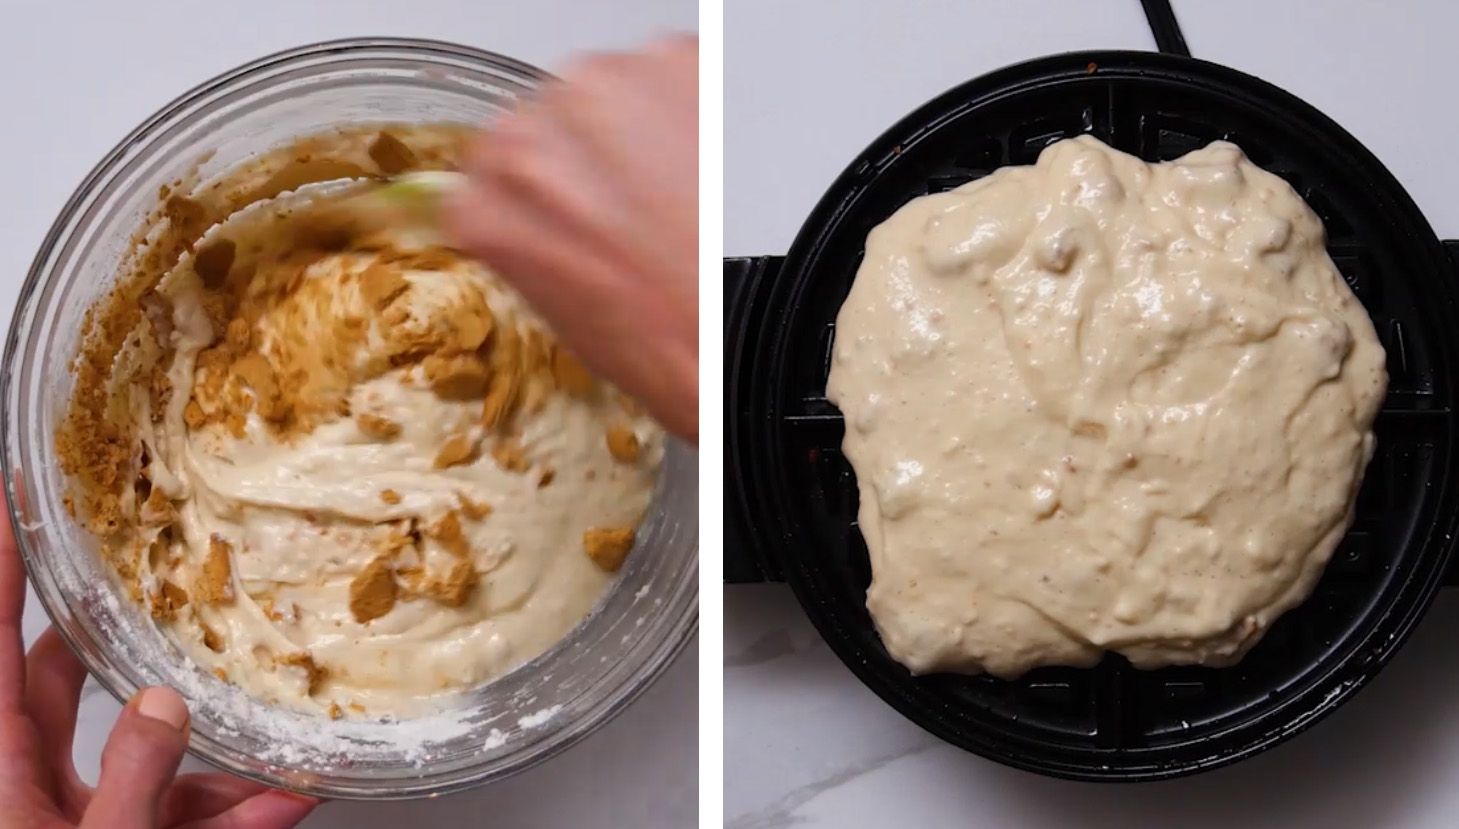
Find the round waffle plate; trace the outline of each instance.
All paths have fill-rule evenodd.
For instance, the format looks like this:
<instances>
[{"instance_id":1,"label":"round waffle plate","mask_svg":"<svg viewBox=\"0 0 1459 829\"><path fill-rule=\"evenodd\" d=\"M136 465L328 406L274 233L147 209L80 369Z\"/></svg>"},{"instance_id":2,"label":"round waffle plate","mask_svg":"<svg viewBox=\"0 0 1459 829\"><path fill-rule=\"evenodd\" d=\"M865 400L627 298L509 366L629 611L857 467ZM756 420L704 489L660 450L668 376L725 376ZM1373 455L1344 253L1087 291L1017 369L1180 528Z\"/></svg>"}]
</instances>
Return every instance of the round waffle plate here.
<instances>
[{"instance_id":1,"label":"round waffle plate","mask_svg":"<svg viewBox=\"0 0 1459 829\"><path fill-rule=\"evenodd\" d=\"M740 310L729 319L729 494L746 522L738 541L758 550L782 570L824 638L857 676L897 710L944 740L999 761L1050 775L1093 780L1133 780L1169 777L1218 766L1261 751L1307 726L1345 701L1390 658L1426 608L1441 580L1456 522L1454 363L1459 350L1454 264L1415 205L1384 167L1351 136L1309 105L1269 84L1218 65L1176 56L1129 52L1090 52L1048 57L1001 70L950 91L898 123L850 165L811 214L781 267L757 269L735 298ZM957 187L1004 165L1031 164L1049 142L1090 133L1117 148L1150 161L1170 160L1218 138L1235 142L1259 165L1287 179L1325 221L1331 257L1372 316L1389 355L1390 389L1377 423L1378 446L1359 497L1355 522L1311 598L1279 620L1240 665L1225 669L1181 667L1142 671L1113 656L1091 669L1043 668L1014 681L953 675L913 677L884 650L864 606L871 570L856 520L858 496L853 472L841 453L841 415L824 397L835 318L858 269L867 232L912 198Z\"/></svg>"}]
</instances>

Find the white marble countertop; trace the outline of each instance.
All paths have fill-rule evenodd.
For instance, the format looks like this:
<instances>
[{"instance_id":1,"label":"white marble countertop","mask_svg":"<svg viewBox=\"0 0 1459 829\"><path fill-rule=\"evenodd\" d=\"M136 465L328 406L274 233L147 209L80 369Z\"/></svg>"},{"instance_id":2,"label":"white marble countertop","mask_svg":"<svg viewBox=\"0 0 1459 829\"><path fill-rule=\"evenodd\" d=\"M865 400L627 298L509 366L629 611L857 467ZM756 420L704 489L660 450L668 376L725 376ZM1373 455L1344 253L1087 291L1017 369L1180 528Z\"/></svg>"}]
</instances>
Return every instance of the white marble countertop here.
<instances>
[{"instance_id":1,"label":"white marble countertop","mask_svg":"<svg viewBox=\"0 0 1459 829\"><path fill-rule=\"evenodd\" d=\"M1369 829L1450 829L1459 817L1459 661L1450 642L1459 621L1459 592L1442 596L1401 653L1367 689L1315 728L1259 757L1193 778L1133 786L1069 783L1009 769L945 745L904 719L862 686L825 646L783 584L728 587L725 602L725 822L734 829L877 826L1126 829L1144 826ZM725 250L730 255L783 254L807 212L848 160L892 122L934 95L977 74L1037 55L1082 48L1154 48L1137 0L1032 0L1016 3L940 0L898 4L864 0L733 0L726 4ZM1459 23L1459 5L1443 2L1296 2L1292 0L1176 0L1175 7L1193 54L1257 74L1308 100L1354 133L1397 175L1444 238L1459 238L1459 109L1453 105L1459 55L1447 42Z\"/></svg>"},{"instance_id":2,"label":"white marble countertop","mask_svg":"<svg viewBox=\"0 0 1459 829\"><path fill-rule=\"evenodd\" d=\"M0 134L0 156L7 159L8 196L0 201L0 325L8 326L12 306L31 259L56 213L92 165L134 126L186 88L241 63L280 49L344 36L414 36L455 41L507 54L551 70L577 51L631 46L659 32L699 28L695 0L616 0L612 3L539 0L529 3L475 3L464 0L410 0L402 2L256 0L242 5L148 0L112 3L5 0L0 28L0 104L7 124ZM329 803L303 824L311 829L492 826L497 827L683 827L697 820L698 718L697 645L693 645L631 709L574 749L510 780L462 794L428 801L377 804ZM75 754L81 774L94 782L102 743L120 707L106 692L88 683L80 714ZM29 642L46 627L44 611L33 600L27 605L24 629ZM190 757L183 770L206 768Z\"/></svg>"}]
</instances>

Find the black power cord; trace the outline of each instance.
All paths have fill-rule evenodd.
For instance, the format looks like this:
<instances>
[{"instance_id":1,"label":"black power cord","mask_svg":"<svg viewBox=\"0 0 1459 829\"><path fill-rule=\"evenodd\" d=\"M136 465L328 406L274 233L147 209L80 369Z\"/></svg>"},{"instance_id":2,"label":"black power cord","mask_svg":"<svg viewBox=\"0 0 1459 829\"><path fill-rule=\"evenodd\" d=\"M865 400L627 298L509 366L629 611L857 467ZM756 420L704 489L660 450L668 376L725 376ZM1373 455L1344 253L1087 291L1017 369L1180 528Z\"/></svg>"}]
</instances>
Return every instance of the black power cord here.
<instances>
[{"instance_id":1,"label":"black power cord","mask_svg":"<svg viewBox=\"0 0 1459 829\"><path fill-rule=\"evenodd\" d=\"M1175 54L1187 57L1191 55L1171 6L1169 0L1140 0L1159 52Z\"/></svg>"}]
</instances>

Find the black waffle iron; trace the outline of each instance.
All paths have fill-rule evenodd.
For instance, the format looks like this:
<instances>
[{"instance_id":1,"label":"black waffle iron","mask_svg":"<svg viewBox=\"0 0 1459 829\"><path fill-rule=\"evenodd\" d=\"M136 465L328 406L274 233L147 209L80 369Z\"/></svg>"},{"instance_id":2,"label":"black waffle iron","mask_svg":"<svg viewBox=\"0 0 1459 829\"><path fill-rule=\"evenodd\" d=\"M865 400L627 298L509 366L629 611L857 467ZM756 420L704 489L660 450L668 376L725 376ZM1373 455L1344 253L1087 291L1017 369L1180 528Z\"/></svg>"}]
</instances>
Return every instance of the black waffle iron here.
<instances>
[{"instance_id":1,"label":"black waffle iron","mask_svg":"<svg viewBox=\"0 0 1459 829\"><path fill-rule=\"evenodd\" d=\"M957 87L910 114L854 159L811 213L786 256L726 260L726 582L787 581L826 641L860 679L896 710L951 744L1016 767L1061 777L1104 781L1166 778L1212 768L1258 753L1305 728L1343 703L1392 657L1442 585L1456 528L1456 362L1459 358L1459 243L1442 243L1399 183L1356 139L1307 103L1254 77L1178 54L1090 51L1043 58L997 71ZM1309 600L1282 617L1242 662L1231 668L1176 667L1143 671L1112 655L1092 669L1040 668L1015 681L954 675L912 676L885 652L864 605L871 569L857 522L858 494L852 470L841 452L843 418L824 397L835 319L860 263L867 233L910 199L962 185L1004 165L1030 164L1051 141L1086 133L1149 161L1170 160L1219 138L1235 142L1259 165L1287 179L1321 217L1327 229L1329 254L1371 315L1388 352L1389 392L1376 424L1377 448L1358 500L1355 522Z\"/></svg>"}]
</instances>

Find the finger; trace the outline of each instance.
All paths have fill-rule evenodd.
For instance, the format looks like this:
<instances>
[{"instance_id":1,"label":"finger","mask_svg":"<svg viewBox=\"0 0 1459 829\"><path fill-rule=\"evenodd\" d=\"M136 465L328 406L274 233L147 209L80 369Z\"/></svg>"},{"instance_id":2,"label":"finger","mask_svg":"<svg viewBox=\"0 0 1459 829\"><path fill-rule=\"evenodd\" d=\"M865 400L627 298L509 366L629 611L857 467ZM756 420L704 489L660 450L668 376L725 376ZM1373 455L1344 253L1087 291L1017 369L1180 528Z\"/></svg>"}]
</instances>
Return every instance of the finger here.
<instances>
[{"instance_id":1,"label":"finger","mask_svg":"<svg viewBox=\"0 0 1459 829\"><path fill-rule=\"evenodd\" d=\"M300 795L273 790L256 795L213 817L181 825L177 829L291 829L300 823L319 805L319 801Z\"/></svg>"},{"instance_id":2,"label":"finger","mask_svg":"<svg viewBox=\"0 0 1459 829\"><path fill-rule=\"evenodd\" d=\"M253 797L271 790L263 784L226 774L206 773L182 775L175 781L164 797L160 813L159 826L173 826L218 815Z\"/></svg>"},{"instance_id":3,"label":"finger","mask_svg":"<svg viewBox=\"0 0 1459 829\"><path fill-rule=\"evenodd\" d=\"M678 178L697 164L697 76L692 68L686 71L653 59L635 55L618 57L614 60L596 59L546 92L562 130L573 136L600 174L617 178L624 193L645 195L679 191ZM674 136L683 136L685 140L665 140ZM652 147L652 152L643 151L646 143Z\"/></svg>"},{"instance_id":4,"label":"finger","mask_svg":"<svg viewBox=\"0 0 1459 829\"><path fill-rule=\"evenodd\" d=\"M76 774L72 754L73 740L81 692L86 676L86 670L56 630L49 627L32 647L26 659L26 705L42 746L49 754L49 763L57 791L65 796L69 805L78 808L84 805L90 791Z\"/></svg>"},{"instance_id":5,"label":"finger","mask_svg":"<svg viewBox=\"0 0 1459 829\"><path fill-rule=\"evenodd\" d=\"M145 689L135 696L124 709L108 739L102 755L100 781L81 825L85 829L151 829L156 826L162 798L173 779L186 747L187 707L181 697L170 688L155 687Z\"/></svg>"},{"instance_id":6,"label":"finger","mask_svg":"<svg viewBox=\"0 0 1459 829\"><path fill-rule=\"evenodd\" d=\"M581 252L536 206L504 195L492 182L480 182L453 197L446 213L447 228L460 245L485 261L546 316L562 337L587 339L589 343L568 343L575 350L593 342L597 332L588 330L597 316L591 310L598 306L611 278L601 260Z\"/></svg>"},{"instance_id":7,"label":"finger","mask_svg":"<svg viewBox=\"0 0 1459 829\"><path fill-rule=\"evenodd\" d=\"M544 92L543 97L505 118L473 144L467 165L479 182L495 187L504 199L527 206L544 221L551 222L560 239L587 240L617 256L622 256L628 218L609 190L605 171L590 163L578 141L550 115L561 106L562 84L558 84Z\"/></svg>"},{"instance_id":8,"label":"finger","mask_svg":"<svg viewBox=\"0 0 1459 829\"><path fill-rule=\"evenodd\" d=\"M0 510L0 713L19 714L23 709L25 682L25 660L21 624L25 593L25 584L23 568L10 523L9 510Z\"/></svg>"}]
</instances>

